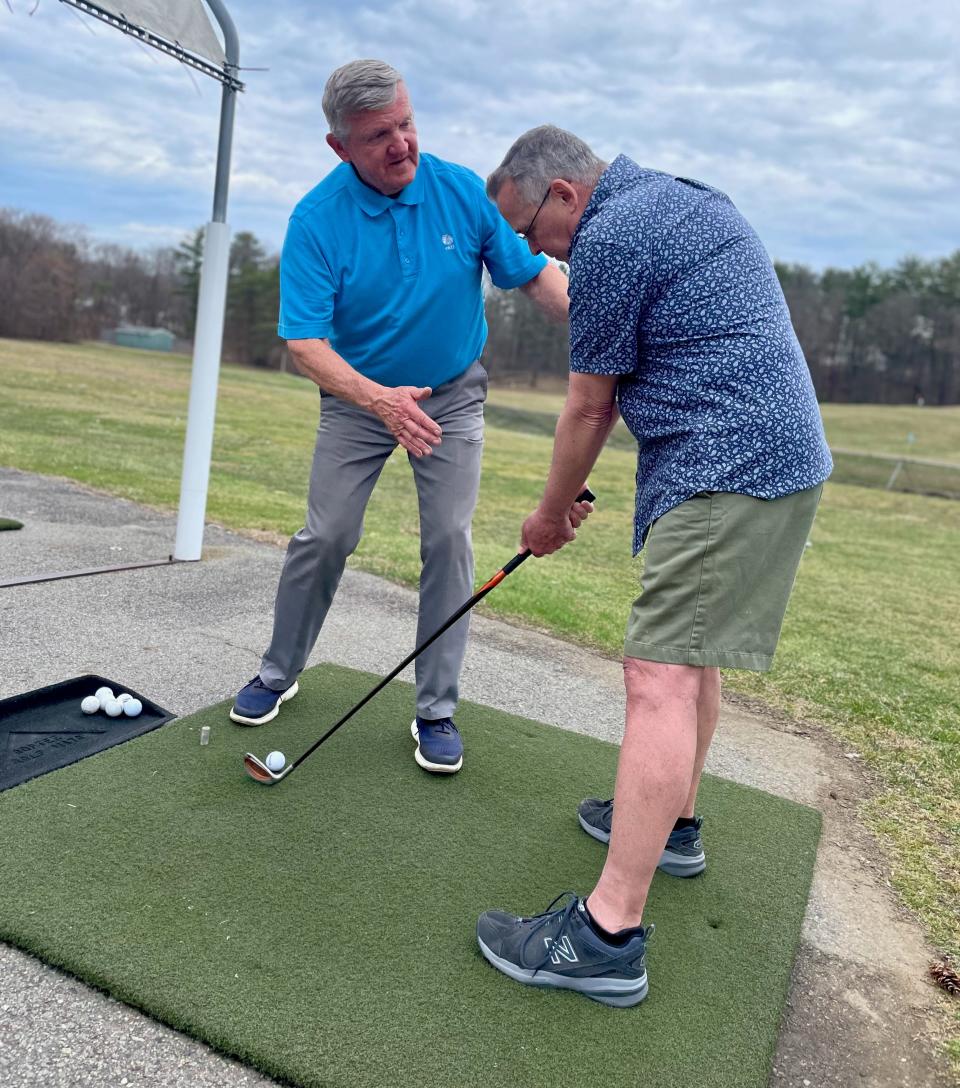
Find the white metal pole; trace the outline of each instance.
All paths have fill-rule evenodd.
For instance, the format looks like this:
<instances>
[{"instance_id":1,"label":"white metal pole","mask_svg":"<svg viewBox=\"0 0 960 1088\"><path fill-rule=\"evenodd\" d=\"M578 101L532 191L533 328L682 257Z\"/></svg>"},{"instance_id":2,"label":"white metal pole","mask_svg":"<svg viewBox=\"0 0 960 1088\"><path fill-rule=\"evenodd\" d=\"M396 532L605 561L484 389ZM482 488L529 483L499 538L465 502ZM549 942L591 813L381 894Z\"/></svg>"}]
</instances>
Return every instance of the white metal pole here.
<instances>
[{"instance_id":1,"label":"white metal pole","mask_svg":"<svg viewBox=\"0 0 960 1088\"><path fill-rule=\"evenodd\" d=\"M176 560L197 560L201 558L223 333L230 246L230 229L227 223L210 221L206 227L200 283L185 445L175 546L173 556Z\"/></svg>"},{"instance_id":2,"label":"white metal pole","mask_svg":"<svg viewBox=\"0 0 960 1088\"><path fill-rule=\"evenodd\" d=\"M173 559L191 561L201 559L213 437L229 268L230 230L225 222L236 95L236 88L224 82L222 95L212 220L206 227L199 291L187 425L176 535ZM235 27L222 0L206 0L224 33L225 69L234 78L239 70L239 45Z\"/></svg>"}]
</instances>

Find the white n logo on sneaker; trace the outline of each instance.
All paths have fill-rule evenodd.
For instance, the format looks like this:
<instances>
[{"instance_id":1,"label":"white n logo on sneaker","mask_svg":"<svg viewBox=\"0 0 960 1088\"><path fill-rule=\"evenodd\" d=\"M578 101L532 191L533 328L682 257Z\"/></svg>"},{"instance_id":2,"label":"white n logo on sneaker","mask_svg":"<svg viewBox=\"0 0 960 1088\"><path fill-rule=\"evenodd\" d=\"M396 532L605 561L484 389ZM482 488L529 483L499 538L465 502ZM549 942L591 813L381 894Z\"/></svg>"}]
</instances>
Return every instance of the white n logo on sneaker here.
<instances>
[{"instance_id":1,"label":"white n logo on sneaker","mask_svg":"<svg viewBox=\"0 0 960 1088\"><path fill-rule=\"evenodd\" d=\"M562 959L570 963L575 963L579 962L575 951L569 936L565 934L561 941L557 941L552 938L544 938L544 942L550 953L550 960L555 965L559 965Z\"/></svg>"}]
</instances>

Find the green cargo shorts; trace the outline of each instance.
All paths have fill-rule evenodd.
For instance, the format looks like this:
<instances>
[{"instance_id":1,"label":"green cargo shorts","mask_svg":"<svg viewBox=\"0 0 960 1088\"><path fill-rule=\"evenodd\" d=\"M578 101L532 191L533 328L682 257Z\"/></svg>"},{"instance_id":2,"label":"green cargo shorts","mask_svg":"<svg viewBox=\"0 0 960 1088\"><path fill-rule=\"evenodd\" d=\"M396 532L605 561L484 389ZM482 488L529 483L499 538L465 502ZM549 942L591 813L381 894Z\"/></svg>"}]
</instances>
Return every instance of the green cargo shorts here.
<instances>
[{"instance_id":1,"label":"green cargo shorts","mask_svg":"<svg viewBox=\"0 0 960 1088\"><path fill-rule=\"evenodd\" d=\"M625 656L659 662L765 671L771 666L789 598L822 491L822 484L775 500L765 500L728 492L700 492L654 521L647 536L641 595L634 602L628 622L624 647Z\"/></svg>"}]
</instances>

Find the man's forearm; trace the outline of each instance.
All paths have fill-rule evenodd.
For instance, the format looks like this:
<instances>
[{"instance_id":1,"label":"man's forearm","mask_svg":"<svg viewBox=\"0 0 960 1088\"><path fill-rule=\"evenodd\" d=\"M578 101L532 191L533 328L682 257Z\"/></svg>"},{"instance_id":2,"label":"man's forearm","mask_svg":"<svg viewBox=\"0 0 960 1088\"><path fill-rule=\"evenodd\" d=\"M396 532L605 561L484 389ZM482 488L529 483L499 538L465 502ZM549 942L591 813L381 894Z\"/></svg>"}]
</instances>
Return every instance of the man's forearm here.
<instances>
[{"instance_id":1,"label":"man's forearm","mask_svg":"<svg viewBox=\"0 0 960 1088\"><path fill-rule=\"evenodd\" d=\"M567 278L556 265L548 264L535 278L520 288L538 307L550 319L557 322L564 322L568 320L569 303Z\"/></svg>"},{"instance_id":2,"label":"man's forearm","mask_svg":"<svg viewBox=\"0 0 960 1088\"><path fill-rule=\"evenodd\" d=\"M430 388L409 386L387 387L366 378L335 352L326 339L288 341L295 365L323 390L376 415L405 450L417 457L430 453L441 440L442 428L421 409L419 403L431 395Z\"/></svg>"},{"instance_id":3,"label":"man's forearm","mask_svg":"<svg viewBox=\"0 0 960 1088\"><path fill-rule=\"evenodd\" d=\"M360 374L330 346L329 341L324 339L288 341L290 353L298 369L318 385L320 389L369 411L373 410L379 393L383 387Z\"/></svg>"},{"instance_id":4,"label":"man's forearm","mask_svg":"<svg viewBox=\"0 0 960 1088\"><path fill-rule=\"evenodd\" d=\"M574 405L567 403L557 422L551 467L540 507L546 514L559 517L566 515L595 464L617 417L616 405L612 403L603 407Z\"/></svg>"}]
</instances>

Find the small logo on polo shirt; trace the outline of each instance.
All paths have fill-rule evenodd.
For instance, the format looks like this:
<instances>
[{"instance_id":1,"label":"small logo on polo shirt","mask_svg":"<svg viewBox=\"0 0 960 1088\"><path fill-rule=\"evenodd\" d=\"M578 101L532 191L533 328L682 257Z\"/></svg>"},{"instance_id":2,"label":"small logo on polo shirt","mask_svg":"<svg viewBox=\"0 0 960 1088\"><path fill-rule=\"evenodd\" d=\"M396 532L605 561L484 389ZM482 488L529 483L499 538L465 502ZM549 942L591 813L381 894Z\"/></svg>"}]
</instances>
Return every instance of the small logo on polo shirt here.
<instances>
[{"instance_id":1,"label":"small logo on polo shirt","mask_svg":"<svg viewBox=\"0 0 960 1088\"><path fill-rule=\"evenodd\" d=\"M444 233L441 237L441 241L445 249L449 251L455 249L455 244L453 236L448 233Z\"/></svg>"}]
</instances>

